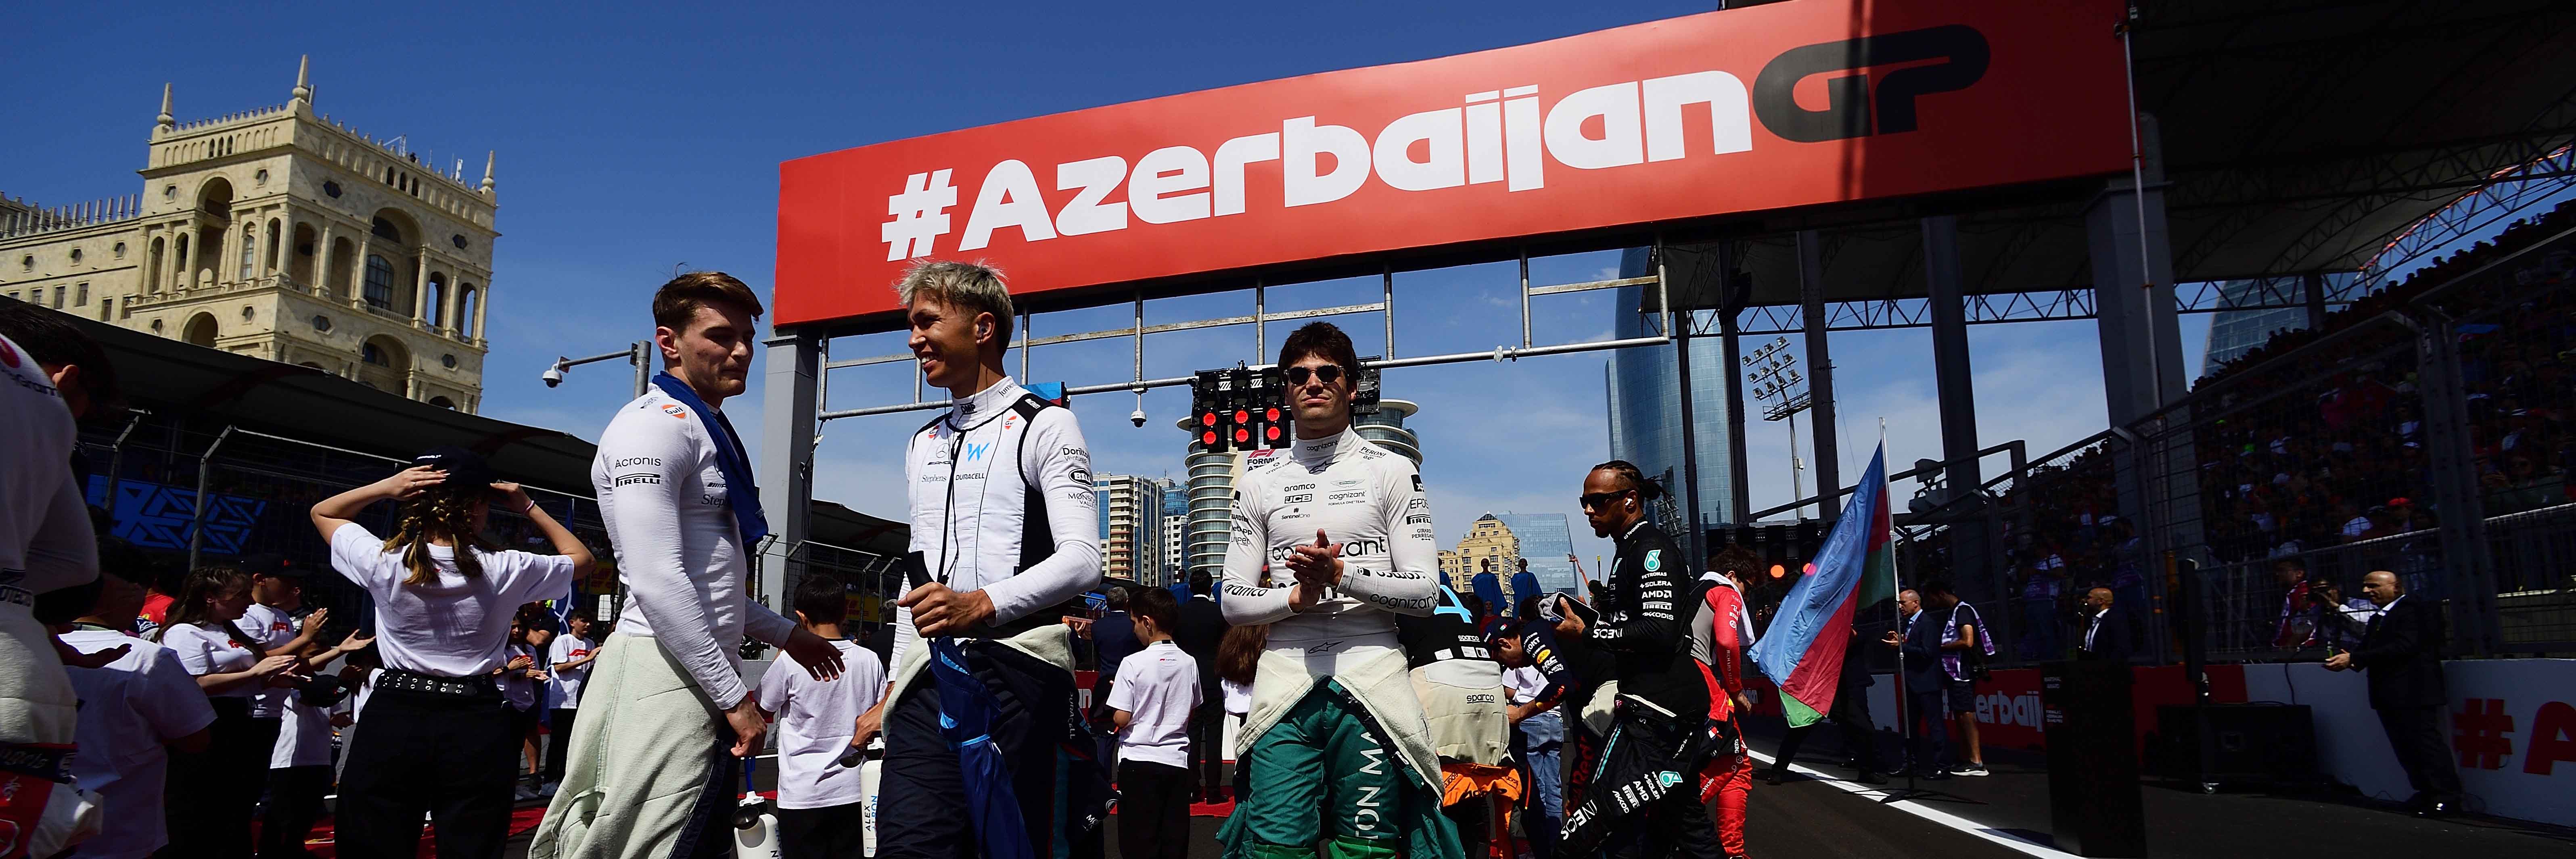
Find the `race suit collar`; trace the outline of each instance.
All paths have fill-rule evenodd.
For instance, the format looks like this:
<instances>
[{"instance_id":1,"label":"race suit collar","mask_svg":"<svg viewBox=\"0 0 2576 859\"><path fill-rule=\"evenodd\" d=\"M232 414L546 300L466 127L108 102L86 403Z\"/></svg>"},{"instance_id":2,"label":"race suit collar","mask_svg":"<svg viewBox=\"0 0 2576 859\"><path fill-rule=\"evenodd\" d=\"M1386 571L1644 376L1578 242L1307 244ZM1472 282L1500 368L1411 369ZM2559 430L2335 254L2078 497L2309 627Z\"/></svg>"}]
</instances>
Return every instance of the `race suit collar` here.
<instances>
[{"instance_id":1,"label":"race suit collar","mask_svg":"<svg viewBox=\"0 0 2576 859\"><path fill-rule=\"evenodd\" d=\"M1013 378L1006 375L984 390L968 396L952 398L952 424L960 429L967 429L1005 410L1018 400L1023 391Z\"/></svg>"},{"instance_id":2,"label":"race suit collar","mask_svg":"<svg viewBox=\"0 0 2576 859\"><path fill-rule=\"evenodd\" d=\"M1317 439L1296 438L1292 440L1290 451L1296 461L1311 468L1333 462L1346 452L1358 450L1357 445L1362 443L1352 427L1346 426L1339 434Z\"/></svg>"}]
</instances>

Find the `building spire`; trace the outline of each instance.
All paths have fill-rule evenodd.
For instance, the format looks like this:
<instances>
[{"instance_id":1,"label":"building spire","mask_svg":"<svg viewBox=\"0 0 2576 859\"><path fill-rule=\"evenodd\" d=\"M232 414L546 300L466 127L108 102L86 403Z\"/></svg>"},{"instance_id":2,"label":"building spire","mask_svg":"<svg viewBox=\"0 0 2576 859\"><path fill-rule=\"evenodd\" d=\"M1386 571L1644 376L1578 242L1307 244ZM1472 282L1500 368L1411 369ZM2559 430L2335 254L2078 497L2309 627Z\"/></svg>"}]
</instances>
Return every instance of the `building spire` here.
<instances>
[{"instance_id":1,"label":"building spire","mask_svg":"<svg viewBox=\"0 0 2576 859\"><path fill-rule=\"evenodd\" d=\"M166 81L160 109L156 122L159 130L170 130L175 123L175 119L173 115L172 85Z\"/></svg>"},{"instance_id":2,"label":"building spire","mask_svg":"<svg viewBox=\"0 0 2576 859\"><path fill-rule=\"evenodd\" d=\"M309 85L309 55L303 55L299 61L299 69L296 84L291 93L292 103L310 105L312 91Z\"/></svg>"},{"instance_id":3,"label":"building spire","mask_svg":"<svg viewBox=\"0 0 2576 859\"><path fill-rule=\"evenodd\" d=\"M487 163L479 189L486 194L492 193L495 189L494 172L494 166L496 159L497 151L487 151Z\"/></svg>"}]
</instances>

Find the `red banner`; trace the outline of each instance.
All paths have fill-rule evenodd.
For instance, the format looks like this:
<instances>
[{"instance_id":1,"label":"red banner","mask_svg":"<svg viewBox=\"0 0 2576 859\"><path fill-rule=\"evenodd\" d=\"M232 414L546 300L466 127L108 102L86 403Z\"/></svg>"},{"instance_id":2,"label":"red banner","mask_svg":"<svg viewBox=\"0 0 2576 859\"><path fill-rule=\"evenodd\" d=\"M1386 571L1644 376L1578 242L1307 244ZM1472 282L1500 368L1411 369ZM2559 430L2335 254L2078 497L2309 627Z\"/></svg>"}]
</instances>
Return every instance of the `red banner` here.
<instances>
[{"instance_id":1,"label":"red banner","mask_svg":"<svg viewBox=\"0 0 2576 859\"><path fill-rule=\"evenodd\" d=\"M1801 0L1650 22L1517 47L1228 87L900 140L794 160L782 165L775 322L889 321L898 309L892 287L910 258L980 259L1003 267L1016 294L1040 294L1324 259L2108 173L2127 169L2130 147L2117 0L1958 0L1942 4Z\"/></svg>"}]
</instances>

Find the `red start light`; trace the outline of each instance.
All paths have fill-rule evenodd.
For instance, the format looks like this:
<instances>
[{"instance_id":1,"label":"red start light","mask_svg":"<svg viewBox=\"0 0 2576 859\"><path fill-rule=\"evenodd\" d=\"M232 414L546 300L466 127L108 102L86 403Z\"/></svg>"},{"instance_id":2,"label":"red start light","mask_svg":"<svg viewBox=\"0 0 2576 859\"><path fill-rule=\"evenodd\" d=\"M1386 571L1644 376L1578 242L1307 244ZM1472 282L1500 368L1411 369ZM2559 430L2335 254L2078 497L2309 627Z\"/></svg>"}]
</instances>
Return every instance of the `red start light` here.
<instances>
[{"instance_id":1,"label":"red start light","mask_svg":"<svg viewBox=\"0 0 2576 859\"><path fill-rule=\"evenodd\" d=\"M1234 432L1234 440L1239 443L1249 441L1250 437L1250 433L1248 429L1238 428Z\"/></svg>"},{"instance_id":2,"label":"red start light","mask_svg":"<svg viewBox=\"0 0 2576 859\"><path fill-rule=\"evenodd\" d=\"M1280 420L1282 416L1281 410L1277 407L1268 407L1265 412L1265 420L1272 422L1276 422Z\"/></svg>"},{"instance_id":3,"label":"red start light","mask_svg":"<svg viewBox=\"0 0 2576 859\"><path fill-rule=\"evenodd\" d=\"M1244 423L1249 422L1250 418L1249 412L1244 410L1238 410L1234 412L1234 422L1239 423Z\"/></svg>"},{"instance_id":4,"label":"red start light","mask_svg":"<svg viewBox=\"0 0 2576 859\"><path fill-rule=\"evenodd\" d=\"M1213 410L1202 414L1202 424L1206 427L1212 427L1216 425L1218 421L1218 415Z\"/></svg>"},{"instance_id":5,"label":"red start light","mask_svg":"<svg viewBox=\"0 0 2576 859\"><path fill-rule=\"evenodd\" d=\"M1278 426L1273 425L1265 428L1265 439L1274 442L1280 439L1281 435L1281 431Z\"/></svg>"},{"instance_id":6,"label":"red start light","mask_svg":"<svg viewBox=\"0 0 2576 859\"><path fill-rule=\"evenodd\" d=\"M1215 431L1211 430L1202 433L1202 444L1212 447L1217 444L1219 437Z\"/></svg>"}]
</instances>

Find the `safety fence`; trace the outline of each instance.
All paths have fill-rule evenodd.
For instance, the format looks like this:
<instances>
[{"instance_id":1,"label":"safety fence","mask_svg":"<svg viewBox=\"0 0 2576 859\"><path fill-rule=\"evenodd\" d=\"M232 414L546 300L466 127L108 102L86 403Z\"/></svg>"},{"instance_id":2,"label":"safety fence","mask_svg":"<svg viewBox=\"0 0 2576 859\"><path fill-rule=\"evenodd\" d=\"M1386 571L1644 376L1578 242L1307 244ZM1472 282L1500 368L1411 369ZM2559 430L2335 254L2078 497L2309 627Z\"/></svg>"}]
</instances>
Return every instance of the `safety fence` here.
<instances>
[{"instance_id":1,"label":"safety fence","mask_svg":"<svg viewBox=\"0 0 2576 859\"><path fill-rule=\"evenodd\" d=\"M1939 489L1898 505L1898 565L1908 584L1947 578L1990 626L2001 667L2065 658L2084 630L2086 592L2106 587L2133 630L2135 651L2148 663L2182 660L2191 628L2213 661L2313 660L2356 641L2367 613L2360 580L2374 570L2394 573L2412 596L2445 606L2451 654L2491 656L2576 653L2576 502L2568 477L2576 462L2576 346L2576 210L2562 210L2362 299L2320 331L2287 332L2201 382L2192 393L2162 411L2008 470L1973 492ZM1867 629L1872 637L1893 627L1885 617Z\"/></svg>"},{"instance_id":2,"label":"safety fence","mask_svg":"<svg viewBox=\"0 0 2576 859\"><path fill-rule=\"evenodd\" d=\"M273 553L295 567L316 572L332 570L328 543L311 523L309 513L315 502L379 480L409 466L402 460L225 425L211 425L138 409L118 426L86 429L79 454L88 467L87 501L108 516L108 532L136 546L154 561L154 569L114 571L173 594L183 572L199 566L237 563ZM572 589L581 610L612 619L621 605L611 553L596 501L589 497L529 485L530 498L576 534L601 560L600 568ZM331 609L334 628L355 628L372 615L372 600L362 588L333 573L306 577L302 596L307 607ZM497 547L553 551L528 519L496 506L483 537ZM382 539L398 531L396 503L379 501L352 520Z\"/></svg>"}]
</instances>

